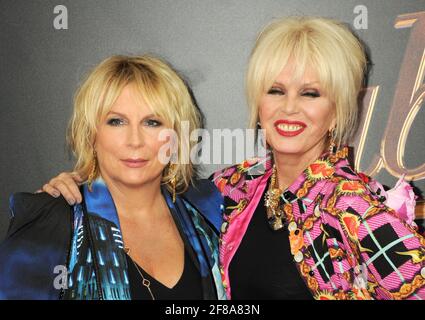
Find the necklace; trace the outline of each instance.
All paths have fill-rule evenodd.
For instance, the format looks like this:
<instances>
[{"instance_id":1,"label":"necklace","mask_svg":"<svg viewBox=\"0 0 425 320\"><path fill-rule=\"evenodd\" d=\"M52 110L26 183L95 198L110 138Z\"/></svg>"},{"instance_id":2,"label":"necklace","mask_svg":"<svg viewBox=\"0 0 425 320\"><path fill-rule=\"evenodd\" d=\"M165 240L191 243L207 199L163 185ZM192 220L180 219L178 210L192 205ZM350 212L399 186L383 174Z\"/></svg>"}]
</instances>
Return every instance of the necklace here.
<instances>
[{"instance_id":1,"label":"necklace","mask_svg":"<svg viewBox=\"0 0 425 320\"><path fill-rule=\"evenodd\" d=\"M137 270L142 279L142 285L146 287L149 292L153 301L155 298L150 287L151 284L149 280L145 278L138 265L133 259L130 254L130 248L125 247L124 250L125 252L130 258Z\"/></svg>"},{"instance_id":2,"label":"necklace","mask_svg":"<svg viewBox=\"0 0 425 320\"><path fill-rule=\"evenodd\" d=\"M282 229L284 225L284 218L281 209L279 205L282 192L279 188L277 174L275 165L273 165L273 171L271 176L271 180L267 191L265 194L264 201L267 213L267 217L269 225L272 230L276 231Z\"/></svg>"}]
</instances>

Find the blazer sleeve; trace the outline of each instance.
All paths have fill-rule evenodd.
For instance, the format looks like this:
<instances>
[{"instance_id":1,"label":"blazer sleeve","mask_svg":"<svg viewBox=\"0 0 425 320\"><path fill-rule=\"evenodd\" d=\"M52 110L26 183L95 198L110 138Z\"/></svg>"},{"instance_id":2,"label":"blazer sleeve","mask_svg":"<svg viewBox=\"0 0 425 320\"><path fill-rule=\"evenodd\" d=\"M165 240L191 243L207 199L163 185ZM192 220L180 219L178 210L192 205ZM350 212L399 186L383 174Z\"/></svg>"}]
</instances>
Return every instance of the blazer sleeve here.
<instances>
[{"instance_id":1,"label":"blazer sleeve","mask_svg":"<svg viewBox=\"0 0 425 320\"><path fill-rule=\"evenodd\" d=\"M70 247L72 231L72 220L73 216L71 208L63 198L54 198L44 193L39 194L17 193L11 197L10 206L11 219L6 237L0 246L0 299L58 299L60 294L60 289L56 288L54 283L59 274L55 273L55 266L66 266L68 251Z\"/></svg>"},{"instance_id":2,"label":"blazer sleeve","mask_svg":"<svg viewBox=\"0 0 425 320\"><path fill-rule=\"evenodd\" d=\"M372 193L346 203L342 201L337 205L341 211L340 219L345 235L356 248L360 255L360 259L367 273L367 280L369 284L369 290L376 299L425 299L425 238L414 229L398 216L397 212L376 200ZM369 206L364 206L365 202Z\"/></svg>"}]
</instances>

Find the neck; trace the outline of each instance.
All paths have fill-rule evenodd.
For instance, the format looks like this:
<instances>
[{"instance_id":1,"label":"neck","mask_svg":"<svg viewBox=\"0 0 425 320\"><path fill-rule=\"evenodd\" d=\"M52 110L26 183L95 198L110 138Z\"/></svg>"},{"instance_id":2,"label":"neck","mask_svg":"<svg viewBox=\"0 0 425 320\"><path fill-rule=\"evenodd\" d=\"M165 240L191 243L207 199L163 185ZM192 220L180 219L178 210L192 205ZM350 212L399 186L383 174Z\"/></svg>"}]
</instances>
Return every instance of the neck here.
<instances>
[{"instance_id":1,"label":"neck","mask_svg":"<svg viewBox=\"0 0 425 320\"><path fill-rule=\"evenodd\" d=\"M111 179L104 178L106 184L113 199L119 217L131 220L141 218L147 220L155 218L155 215L161 214L163 211L158 208L165 208L166 202L161 192L161 176L159 178L155 180L136 187L125 185L116 182Z\"/></svg>"},{"instance_id":2,"label":"neck","mask_svg":"<svg viewBox=\"0 0 425 320\"><path fill-rule=\"evenodd\" d=\"M276 172L280 190L284 190L291 186L304 170L312 163L322 155L324 148L322 144L320 144L301 154L293 153L281 153L273 151L273 155L274 163L276 167Z\"/></svg>"}]
</instances>

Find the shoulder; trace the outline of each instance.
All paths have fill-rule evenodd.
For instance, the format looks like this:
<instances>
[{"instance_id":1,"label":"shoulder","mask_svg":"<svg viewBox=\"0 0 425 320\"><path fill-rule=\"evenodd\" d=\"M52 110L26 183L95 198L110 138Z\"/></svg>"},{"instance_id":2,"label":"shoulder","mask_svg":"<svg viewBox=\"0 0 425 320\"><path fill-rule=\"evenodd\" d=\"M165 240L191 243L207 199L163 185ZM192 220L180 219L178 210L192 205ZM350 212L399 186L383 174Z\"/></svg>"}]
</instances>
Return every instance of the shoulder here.
<instances>
[{"instance_id":1,"label":"shoulder","mask_svg":"<svg viewBox=\"0 0 425 320\"><path fill-rule=\"evenodd\" d=\"M223 194L226 194L226 187L229 187L233 189L238 186L242 185L243 182L255 179L264 174L271 166L271 160L267 157L262 158L255 158L247 159L237 164L218 170L212 174L209 178Z\"/></svg>"},{"instance_id":2,"label":"shoulder","mask_svg":"<svg viewBox=\"0 0 425 320\"><path fill-rule=\"evenodd\" d=\"M71 207L63 197L55 198L45 193L32 194L32 193L22 193L16 193L11 196L9 204L10 208L11 223L8 231L8 235L12 234L24 226L30 223L47 219L53 223L57 220L61 220L70 221L63 218L65 213L71 214Z\"/></svg>"},{"instance_id":3,"label":"shoulder","mask_svg":"<svg viewBox=\"0 0 425 320\"><path fill-rule=\"evenodd\" d=\"M223 196L219 191L214 183L208 179L196 179L182 195L182 197L198 210L202 215L204 217L217 228L218 230L221 224L222 218Z\"/></svg>"},{"instance_id":4,"label":"shoulder","mask_svg":"<svg viewBox=\"0 0 425 320\"><path fill-rule=\"evenodd\" d=\"M65 265L67 260L67 254L71 239L72 229L72 209L63 198L54 198L44 194L16 193L11 197L10 208L12 217L7 235L0 247L0 298L15 299L58 299L59 291L52 285L56 276L54 269L59 265Z\"/></svg>"},{"instance_id":5,"label":"shoulder","mask_svg":"<svg viewBox=\"0 0 425 320\"><path fill-rule=\"evenodd\" d=\"M370 185L371 181L375 181L368 176L363 173L355 171L351 166L347 165L348 166L341 167L336 170L336 175L335 184L336 190L339 194L343 195L345 194L350 195L355 198L355 197L372 196L373 198L377 198Z\"/></svg>"},{"instance_id":6,"label":"shoulder","mask_svg":"<svg viewBox=\"0 0 425 320\"><path fill-rule=\"evenodd\" d=\"M69 206L66 201L63 197L55 198L44 192L40 193L35 193L19 192L11 195L10 200L11 209L18 211L31 211L38 210L42 209L46 207L57 206Z\"/></svg>"},{"instance_id":7,"label":"shoulder","mask_svg":"<svg viewBox=\"0 0 425 320\"><path fill-rule=\"evenodd\" d=\"M371 178L362 173L358 172L353 169L348 165L336 168L334 176L330 179L326 193L332 200L330 205L339 210L351 212L352 214L359 215L363 215L366 210L370 210L371 207L375 207L381 210L385 209L385 206L378 195L373 190L370 184L372 180Z\"/></svg>"},{"instance_id":8,"label":"shoulder","mask_svg":"<svg viewBox=\"0 0 425 320\"><path fill-rule=\"evenodd\" d=\"M244 160L241 162L231 166L215 171L208 179L212 180L216 177L221 176L231 176L234 172L247 173L254 173L258 174L265 170L265 169L269 164L269 158L265 157L266 158L252 158Z\"/></svg>"},{"instance_id":9,"label":"shoulder","mask_svg":"<svg viewBox=\"0 0 425 320\"><path fill-rule=\"evenodd\" d=\"M211 180L207 179L197 179L193 181L193 182L183 194L183 197L187 199L195 202L212 201L219 201L222 197L215 184Z\"/></svg>"}]
</instances>

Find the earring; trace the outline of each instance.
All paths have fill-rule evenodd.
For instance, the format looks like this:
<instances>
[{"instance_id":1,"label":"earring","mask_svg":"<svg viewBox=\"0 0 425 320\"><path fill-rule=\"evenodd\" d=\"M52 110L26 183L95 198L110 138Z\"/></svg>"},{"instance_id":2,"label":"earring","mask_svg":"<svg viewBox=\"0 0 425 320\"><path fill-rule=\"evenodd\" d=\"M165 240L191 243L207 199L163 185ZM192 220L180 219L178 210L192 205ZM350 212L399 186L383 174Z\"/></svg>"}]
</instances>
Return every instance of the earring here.
<instances>
[{"instance_id":1,"label":"earring","mask_svg":"<svg viewBox=\"0 0 425 320\"><path fill-rule=\"evenodd\" d=\"M329 131L328 135L330 143L329 145L329 149L328 149L330 154L335 154L337 150L336 144L335 141L334 133L335 131L335 127L334 127Z\"/></svg>"},{"instance_id":2,"label":"earring","mask_svg":"<svg viewBox=\"0 0 425 320\"><path fill-rule=\"evenodd\" d=\"M92 184L96 176L97 172L97 154L95 150L94 149L93 154L92 166L87 180L88 188L89 191L92 192Z\"/></svg>"},{"instance_id":3,"label":"earring","mask_svg":"<svg viewBox=\"0 0 425 320\"><path fill-rule=\"evenodd\" d=\"M176 177L177 173L175 172L176 168L176 164L170 162L168 170L169 174L172 174L172 179L171 177L170 183L169 181L172 191L172 199L173 203L175 202L176 198Z\"/></svg>"}]
</instances>

